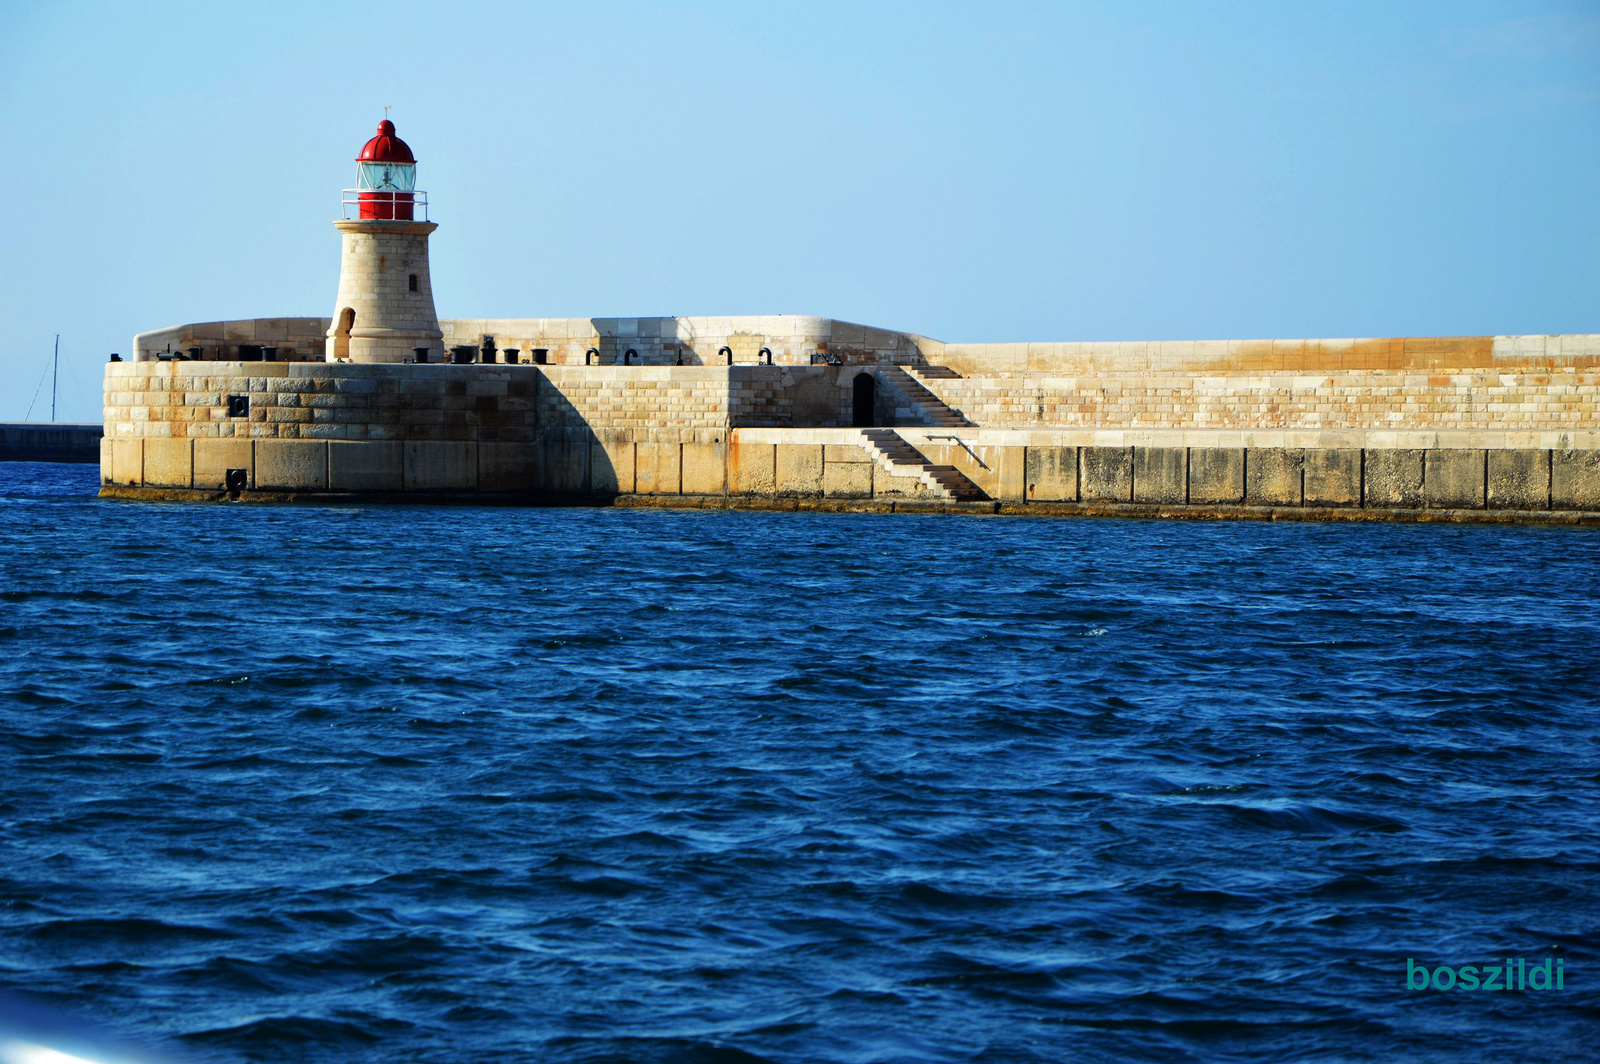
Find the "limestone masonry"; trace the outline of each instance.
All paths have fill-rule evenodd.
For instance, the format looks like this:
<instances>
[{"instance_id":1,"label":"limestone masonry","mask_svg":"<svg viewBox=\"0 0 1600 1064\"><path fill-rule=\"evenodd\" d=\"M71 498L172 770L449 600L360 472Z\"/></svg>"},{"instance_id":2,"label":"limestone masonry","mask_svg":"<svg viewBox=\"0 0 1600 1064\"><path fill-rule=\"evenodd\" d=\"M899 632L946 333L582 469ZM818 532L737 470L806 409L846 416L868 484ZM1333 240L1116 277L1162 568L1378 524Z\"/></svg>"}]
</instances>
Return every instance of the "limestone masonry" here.
<instances>
[{"instance_id":1,"label":"limestone masonry","mask_svg":"<svg viewBox=\"0 0 1600 1064\"><path fill-rule=\"evenodd\" d=\"M1600 335L1230 341L956 344L824 318L797 316L483 319L437 319L429 274L426 194L415 190L415 159L386 121L359 157L358 188L347 192L339 286L331 317L202 322L138 334L131 360L106 367L102 482L106 495L287 499L333 495L822 508L1301 517L1600 520Z\"/></svg>"}]
</instances>

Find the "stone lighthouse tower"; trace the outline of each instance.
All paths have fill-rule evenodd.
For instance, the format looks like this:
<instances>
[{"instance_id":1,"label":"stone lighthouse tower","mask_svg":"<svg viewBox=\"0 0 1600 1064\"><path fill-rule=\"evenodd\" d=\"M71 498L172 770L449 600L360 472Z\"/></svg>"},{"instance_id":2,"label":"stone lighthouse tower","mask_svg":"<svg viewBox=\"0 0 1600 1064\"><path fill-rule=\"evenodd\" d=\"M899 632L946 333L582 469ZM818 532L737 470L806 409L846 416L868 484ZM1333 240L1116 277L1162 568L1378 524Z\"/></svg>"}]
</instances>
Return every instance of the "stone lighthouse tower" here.
<instances>
[{"instance_id":1,"label":"stone lighthouse tower","mask_svg":"<svg viewBox=\"0 0 1600 1064\"><path fill-rule=\"evenodd\" d=\"M344 192L345 218L334 223L343 240L337 301L326 343L326 359L359 362L442 361L442 340L431 290L428 250L429 235L438 227L427 220L426 193L415 190L415 158L407 145L395 135L395 126L386 118L358 155L358 187Z\"/></svg>"}]
</instances>

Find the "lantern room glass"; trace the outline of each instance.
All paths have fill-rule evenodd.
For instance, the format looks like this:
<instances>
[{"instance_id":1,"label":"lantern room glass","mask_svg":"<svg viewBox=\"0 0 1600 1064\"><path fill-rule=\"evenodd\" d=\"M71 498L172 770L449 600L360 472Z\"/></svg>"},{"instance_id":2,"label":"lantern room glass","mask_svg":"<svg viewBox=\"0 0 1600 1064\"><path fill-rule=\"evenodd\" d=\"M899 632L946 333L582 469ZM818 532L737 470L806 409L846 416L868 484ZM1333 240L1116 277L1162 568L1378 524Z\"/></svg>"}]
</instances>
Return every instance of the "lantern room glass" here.
<instances>
[{"instance_id":1,"label":"lantern room glass","mask_svg":"<svg viewBox=\"0 0 1600 1064\"><path fill-rule=\"evenodd\" d=\"M409 221L414 220L415 163L358 162L358 183L359 217L363 219Z\"/></svg>"},{"instance_id":2,"label":"lantern room glass","mask_svg":"<svg viewBox=\"0 0 1600 1064\"><path fill-rule=\"evenodd\" d=\"M360 162L358 166L358 190L365 191L408 192L415 190L415 163L374 162Z\"/></svg>"}]
</instances>

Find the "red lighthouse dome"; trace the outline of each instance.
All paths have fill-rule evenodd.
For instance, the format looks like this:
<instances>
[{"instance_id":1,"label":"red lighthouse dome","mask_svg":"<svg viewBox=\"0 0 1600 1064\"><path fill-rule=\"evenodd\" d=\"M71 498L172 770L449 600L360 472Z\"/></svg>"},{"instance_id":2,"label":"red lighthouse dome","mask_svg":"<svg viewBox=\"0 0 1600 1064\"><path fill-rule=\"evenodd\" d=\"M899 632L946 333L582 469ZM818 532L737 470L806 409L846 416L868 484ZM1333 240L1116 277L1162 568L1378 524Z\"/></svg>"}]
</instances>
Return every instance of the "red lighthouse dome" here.
<instances>
[{"instance_id":1,"label":"red lighthouse dome","mask_svg":"<svg viewBox=\"0 0 1600 1064\"><path fill-rule=\"evenodd\" d=\"M396 136L394 124L386 119L379 124L376 135L365 144L357 158L359 217L363 219L384 220L414 220L415 186L415 157L407 144Z\"/></svg>"},{"instance_id":2,"label":"red lighthouse dome","mask_svg":"<svg viewBox=\"0 0 1600 1064\"><path fill-rule=\"evenodd\" d=\"M415 159L408 145L395 135L395 128L392 122L386 119L377 126L377 134L365 144L357 158L357 162L382 162L415 164Z\"/></svg>"}]
</instances>

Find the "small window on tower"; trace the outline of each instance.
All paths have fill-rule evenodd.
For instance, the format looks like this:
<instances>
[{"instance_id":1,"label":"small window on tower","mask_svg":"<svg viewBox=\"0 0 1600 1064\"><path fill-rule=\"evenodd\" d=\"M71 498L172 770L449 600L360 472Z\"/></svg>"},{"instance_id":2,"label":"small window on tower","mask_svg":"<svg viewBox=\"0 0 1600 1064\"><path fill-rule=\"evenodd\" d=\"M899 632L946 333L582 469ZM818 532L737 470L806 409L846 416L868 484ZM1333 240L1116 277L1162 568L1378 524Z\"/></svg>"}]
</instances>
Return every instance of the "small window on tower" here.
<instances>
[{"instance_id":1,"label":"small window on tower","mask_svg":"<svg viewBox=\"0 0 1600 1064\"><path fill-rule=\"evenodd\" d=\"M409 275L409 291L414 292L418 292L418 275L414 273Z\"/></svg>"}]
</instances>

